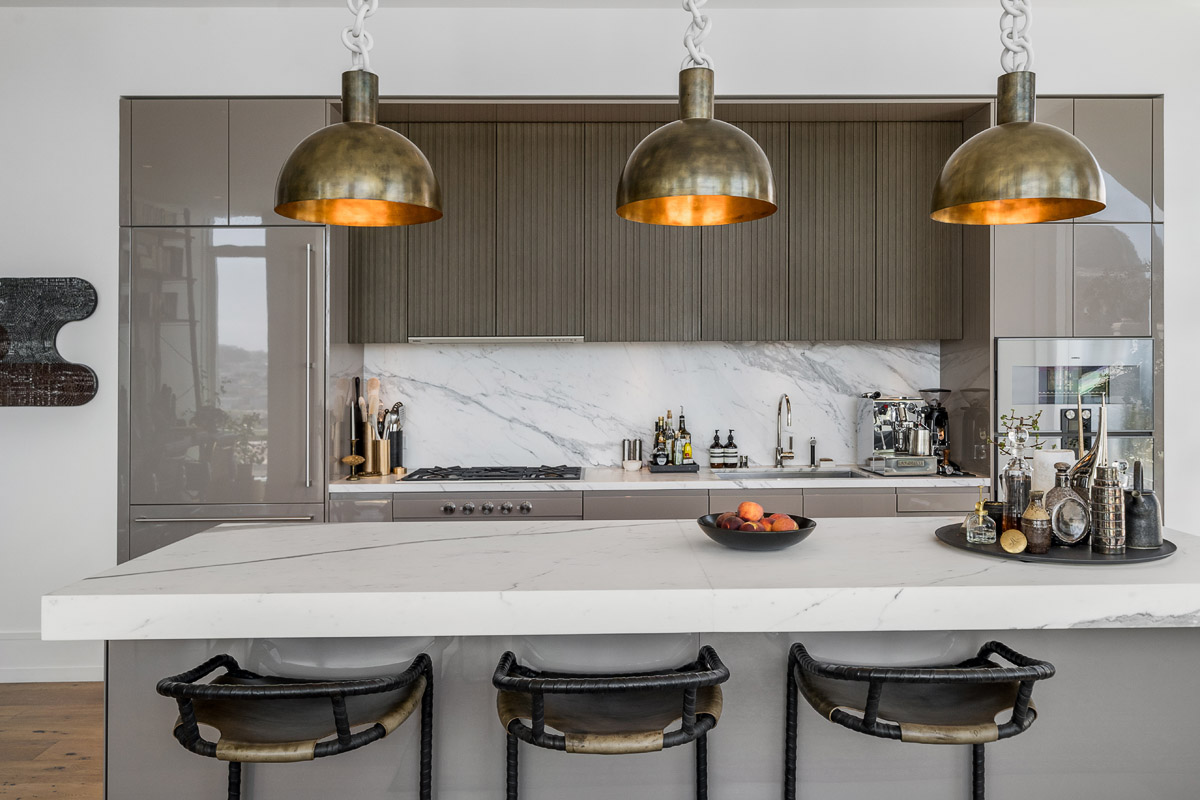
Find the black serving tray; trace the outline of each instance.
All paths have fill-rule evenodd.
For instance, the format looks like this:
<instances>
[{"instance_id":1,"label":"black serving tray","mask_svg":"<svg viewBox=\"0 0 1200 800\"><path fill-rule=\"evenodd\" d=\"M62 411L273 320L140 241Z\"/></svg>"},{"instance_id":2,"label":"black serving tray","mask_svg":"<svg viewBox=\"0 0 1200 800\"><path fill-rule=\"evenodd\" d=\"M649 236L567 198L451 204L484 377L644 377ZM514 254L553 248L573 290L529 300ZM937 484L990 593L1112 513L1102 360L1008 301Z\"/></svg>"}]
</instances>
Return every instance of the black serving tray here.
<instances>
[{"instance_id":1,"label":"black serving tray","mask_svg":"<svg viewBox=\"0 0 1200 800\"><path fill-rule=\"evenodd\" d=\"M699 463L675 465L656 465L651 463L648 470L652 473L695 473L699 471Z\"/></svg>"},{"instance_id":2,"label":"black serving tray","mask_svg":"<svg viewBox=\"0 0 1200 800\"><path fill-rule=\"evenodd\" d=\"M959 523L938 528L934 534L940 541L953 547L986 556L1032 563L1043 563L1063 565L1115 565L1148 562L1164 559L1176 552L1176 545L1165 539L1161 547L1151 550L1127 549L1124 554L1104 554L1093 551L1089 545L1070 547L1052 546L1047 554L1033 554L1026 552L1011 554L1003 550L999 544L975 544L967 542L965 531Z\"/></svg>"}]
</instances>

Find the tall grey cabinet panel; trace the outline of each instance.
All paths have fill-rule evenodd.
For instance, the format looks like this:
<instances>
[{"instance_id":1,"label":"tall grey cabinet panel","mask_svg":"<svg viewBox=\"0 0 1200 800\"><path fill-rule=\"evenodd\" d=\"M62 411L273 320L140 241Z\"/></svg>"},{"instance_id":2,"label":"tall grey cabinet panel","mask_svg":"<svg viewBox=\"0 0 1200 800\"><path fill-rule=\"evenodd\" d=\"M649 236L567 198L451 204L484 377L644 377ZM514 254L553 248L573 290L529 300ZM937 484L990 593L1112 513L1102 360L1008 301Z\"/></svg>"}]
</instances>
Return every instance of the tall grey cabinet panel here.
<instances>
[{"instance_id":1,"label":"tall grey cabinet panel","mask_svg":"<svg viewBox=\"0 0 1200 800\"><path fill-rule=\"evenodd\" d=\"M702 270L700 316L701 339L714 341L784 340L788 338L787 290L788 286L788 128L787 123L744 122L736 123L759 143L770 162L775 179L778 211L769 217L752 222L706 227L701 232Z\"/></svg>"},{"instance_id":2,"label":"tall grey cabinet panel","mask_svg":"<svg viewBox=\"0 0 1200 800\"><path fill-rule=\"evenodd\" d=\"M789 225L790 319L788 338L795 340L835 340L874 339L876 334L876 123L795 123L791 124Z\"/></svg>"},{"instance_id":3,"label":"tall grey cabinet panel","mask_svg":"<svg viewBox=\"0 0 1200 800\"><path fill-rule=\"evenodd\" d=\"M307 136L324 126L327 102L320 99L231 99L229 103L229 216L231 225L292 225L309 224L274 213L276 180L283 164L295 146Z\"/></svg>"},{"instance_id":4,"label":"tall grey cabinet panel","mask_svg":"<svg viewBox=\"0 0 1200 800\"><path fill-rule=\"evenodd\" d=\"M962 125L955 122L880 123L877 130L876 295L876 339L961 339L961 263L962 239L961 226L932 221L928 211L934 183L948 157L961 142Z\"/></svg>"},{"instance_id":5,"label":"tall grey cabinet panel","mask_svg":"<svg viewBox=\"0 0 1200 800\"><path fill-rule=\"evenodd\" d=\"M131 224L138 226L227 225L229 214L228 188L229 180L229 101L221 99L132 100L130 156Z\"/></svg>"},{"instance_id":6,"label":"tall grey cabinet panel","mask_svg":"<svg viewBox=\"0 0 1200 800\"><path fill-rule=\"evenodd\" d=\"M132 232L129 389L130 429L130 502L135 505L321 503L324 313L323 228L178 228L136 229Z\"/></svg>"},{"instance_id":7,"label":"tall grey cabinet panel","mask_svg":"<svg viewBox=\"0 0 1200 800\"><path fill-rule=\"evenodd\" d=\"M1074 227L1070 222L1024 225L1002 225L994 227L995 257L995 276L1000 288L994 295L994 331L996 336L1005 337L1037 336L1046 337L1073 336L1073 299Z\"/></svg>"},{"instance_id":8,"label":"tall grey cabinet panel","mask_svg":"<svg viewBox=\"0 0 1200 800\"><path fill-rule=\"evenodd\" d=\"M1036 101L1036 121L1056 126L1070 133L1074 132L1074 100L1070 98L1046 98L1038 97Z\"/></svg>"},{"instance_id":9,"label":"tall grey cabinet panel","mask_svg":"<svg viewBox=\"0 0 1200 800\"><path fill-rule=\"evenodd\" d=\"M583 335L584 125L574 123L507 123L498 125L497 135L496 308L496 335Z\"/></svg>"},{"instance_id":10,"label":"tall grey cabinet panel","mask_svg":"<svg viewBox=\"0 0 1200 800\"><path fill-rule=\"evenodd\" d=\"M408 233L408 336L494 336L496 327L496 125L492 123L411 123L408 137L422 150L431 163L441 187L444 217L436 222L413 226Z\"/></svg>"},{"instance_id":11,"label":"tall grey cabinet panel","mask_svg":"<svg viewBox=\"0 0 1200 800\"><path fill-rule=\"evenodd\" d=\"M1105 225L1074 225L1074 336L1151 336L1152 244L1153 226L1137 224Z\"/></svg>"},{"instance_id":12,"label":"tall grey cabinet panel","mask_svg":"<svg viewBox=\"0 0 1200 800\"><path fill-rule=\"evenodd\" d=\"M699 229L634 223L621 218L615 213L616 188L620 173L631 150L658 125L651 123L591 123L586 125L585 206L585 337L590 341L694 341L700 338L700 253L701 233Z\"/></svg>"},{"instance_id":13,"label":"tall grey cabinet panel","mask_svg":"<svg viewBox=\"0 0 1200 800\"><path fill-rule=\"evenodd\" d=\"M1106 183L1107 207L1099 212L1079 220L1086 222L1150 222L1153 190L1153 100L1149 98L1096 98L1092 99L1076 99L1074 105L1075 135L1087 145L1099 163Z\"/></svg>"},{"instance_id":14,"label":"tall grey cabinet panel","mask_svg":"<svg viewBox=\"0 0 1200 800\"><path fill-rule=\"evenodd\" d=\"M1163 222L1164 163L1163 152L1164 98L1160 96L1152 99L1152 146L1153 150L1152 165L1153 172L1152 177L1153 190L1152 205L1152 218L1154 222Z\"/></svg>"},{"instance_id":15,"label":"tall grey cabinet panel","mask_svg":"<svg viewBox=\"0 0 1200 800\"><path fill-rule=\"evenodd\" d=\"M348 338L350 343L398 343L407 341L407 303L408 281L407 258L408 227L395 227L348 228Z\"/></svg>"}]
</instances>

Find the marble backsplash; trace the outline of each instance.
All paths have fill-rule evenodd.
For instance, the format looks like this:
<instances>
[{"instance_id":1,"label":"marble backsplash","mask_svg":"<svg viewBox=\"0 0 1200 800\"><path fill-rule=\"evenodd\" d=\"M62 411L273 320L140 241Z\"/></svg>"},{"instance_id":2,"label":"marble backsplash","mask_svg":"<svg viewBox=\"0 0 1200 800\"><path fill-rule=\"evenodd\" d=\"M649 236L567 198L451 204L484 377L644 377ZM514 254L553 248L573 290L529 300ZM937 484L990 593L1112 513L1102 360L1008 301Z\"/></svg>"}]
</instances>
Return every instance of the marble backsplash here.
<instances>
[{"instance_id":1,"label":"marble backsplash","mask_svg":"<svg viewBox=\"0 0 1200 800\"><path fill-rule=\"evenodd\" d=\"M405 465L411 467L437 465L573 464L603 466L619 464L622 438L642 438L648 456L654 420L671 408L677 418L681 404L703 464L715 428L724 438L732 427L741 452L755 464L771 464L775 443L777 401L785 391L792 400L793 424L783 435L794 434L798 463L808 464L808 437L817 437L817 455L842 464L854 462L857 398L862 392L909 393L939 384L939 342L905 341L885 343L841 342L801 343L612 343L488 345L367 344L364 349L364 377L379 377L387 405L401 399L406 406Z\"/></svg>"}]
</instances>

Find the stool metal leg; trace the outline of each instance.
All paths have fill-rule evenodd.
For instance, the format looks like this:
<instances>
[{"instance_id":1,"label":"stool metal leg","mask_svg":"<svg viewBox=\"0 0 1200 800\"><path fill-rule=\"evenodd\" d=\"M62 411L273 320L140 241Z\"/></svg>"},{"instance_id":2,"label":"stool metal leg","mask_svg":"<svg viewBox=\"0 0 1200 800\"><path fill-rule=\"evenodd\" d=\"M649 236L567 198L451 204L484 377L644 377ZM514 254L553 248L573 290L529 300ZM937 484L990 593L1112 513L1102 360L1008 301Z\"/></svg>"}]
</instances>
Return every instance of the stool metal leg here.
<instances>
[{"instance_id":1,"label":"stool metal leg","mask_svg":"<svg viewBox=\"0 0 1200 800\"><path fill-rule=\"evenodd\" d=\"M974 744L972 747L972 800L984 800L985 785L985 759L984 744Z\"/></svg>"},{"instance_id":2,"label":"stool metal leg","mask_svg":"<svg viewBox=\"0 0 1200 800\"><path fill-rule=\"evenodd\" d=\"M785 739L784 778L784 800L795 800L796 792L796 779L798 692L794 671L795 667L794 656L789 655L789 661L787 674Z\"/></svg>"},{"instance_id":3,"label":"stool metal leg","mask_svg":"<svg viewBox=\"0 0 1200 800\"><path fill-rule=\"evenodd\" d=\"M241 800L241 778L242 764L239 762L230 762L228 769L228 800Z\"/></svg>"},{"instance_id":4,"label":"stool metal leg","mask_svg":"<svg viewBox=\"0 0 1200 800\"><path fill-rule=\"evenodd\" d=\"M518 800L518 739L510 733L507 737L506 780L506 800Z\"/></svg>"},{"instance_id":5,"label":"stool metal leg","mask_svg":"<svg viewBox=\"0 0 1200 800\"><path fill-rule=\"evenodd\" d=\"M419 781L419 800L431 800L432 796L433 709L433 679L431 667L427 667L425 672L426 684L421 701L420 758Z\"/></svg>"},{"instance_id":6,"label":"stool metal leg","mask_svg":"<svg viewBox=\"0 0 1200 800\"><path fill-rule=\"evenodd\" d=\"M707 751L707 734L696 738L696 796L697 800L707 800L708 796L708 774Z\"/></svg>"}]
</instances>

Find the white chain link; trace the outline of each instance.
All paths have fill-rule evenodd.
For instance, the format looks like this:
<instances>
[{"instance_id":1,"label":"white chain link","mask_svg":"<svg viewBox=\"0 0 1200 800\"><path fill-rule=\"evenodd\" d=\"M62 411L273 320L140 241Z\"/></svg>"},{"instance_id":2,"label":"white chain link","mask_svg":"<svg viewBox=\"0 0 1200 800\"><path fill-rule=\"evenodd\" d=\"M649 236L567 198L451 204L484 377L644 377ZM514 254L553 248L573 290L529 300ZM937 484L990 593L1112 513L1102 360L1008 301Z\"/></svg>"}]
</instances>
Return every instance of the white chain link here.
<instances>
[{"instance_id":1,"label":"white chain link","mask_svg":"<svg viewBox=\"0 0 1200 800\"><path fill-rule=\"evenodd\" d=\"M683 0L682 5L683 9L691 14L692 18L683 38L684 45L688 52L681 65L681 70L696 67L713 68L713 60L703 51L702 44L709 34L712 26L711 18L701 14L700 10L709 0Z\"/></svg>"},{"instance_id":2,"label":"white chain link","mask_svg":"<svg viewBox=\"0 0 1200 800\"><path fill-rule=\"evenodd\" d=\"M378 7L379 0L347 0L347 6L351 13L355 15L355 21L353 25L347 27L342 31L341 38L344 45L352 52L352 70L369 70L369 52L373 45L373 37L364 28L365 19L373 15Z\"/></svg>"},{"instance_id":3,"label":"white chain link","mask_svg":"<svg viewBox=\"0 0 1200 800\"><path fill-rule=\"evenodd\" d=\"M1004 48L1001 57L1002 66L1005 72L1033 70L1034 53L1029 34L1032 19L1031 0L999 0L1004 10L1000 22L1001 34L1000 38Z\"/></svg>"}]
</instances>

